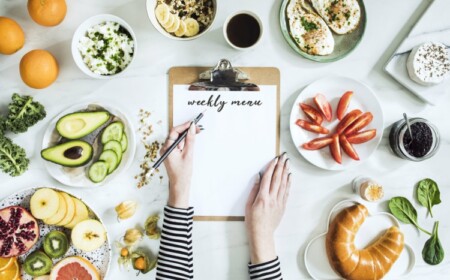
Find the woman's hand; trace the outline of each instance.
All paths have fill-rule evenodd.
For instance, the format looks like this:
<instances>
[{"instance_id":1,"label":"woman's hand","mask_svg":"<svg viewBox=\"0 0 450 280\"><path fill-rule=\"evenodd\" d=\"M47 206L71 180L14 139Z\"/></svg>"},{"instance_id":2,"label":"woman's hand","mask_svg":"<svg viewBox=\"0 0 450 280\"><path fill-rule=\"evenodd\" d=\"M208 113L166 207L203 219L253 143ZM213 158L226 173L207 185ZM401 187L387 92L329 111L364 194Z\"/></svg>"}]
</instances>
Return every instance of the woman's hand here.
<instances>
[{"instance_id":1,"label":"woman's hand","mask_svg":"<svg viewBox=\"0 0 450 280\"><path fill-rule=\"evenodd\" d=\"M186 138L169 155L164 162L169 179L169 196L168 205L172 207L181 208L188 208L189 204L189 194L192 174L193 166L193 159L195 139L196 133L200 132L200 130L193 122L188 122L172 128L167 139L160 151L161 155L166 151L185 130L189 128Z\"/></svg>"},{"instance_id":2,"label":"woman's hand","mask_svg":"<svg viewBox=\"0 0 450 280\"><path fill-rule=\"evenodd\" d=\"M291 183L291 177L289 171L289 159L287 159L286 152L270 162L263 175L258 176L254 186L251 191L246 206L246 213L245 220L249 242L251 263L256 264L266 262L275 259L277 255L275 251L274 236L274 232L278 226L283 216L288 196Z\"/></svg>"}]
</instances>

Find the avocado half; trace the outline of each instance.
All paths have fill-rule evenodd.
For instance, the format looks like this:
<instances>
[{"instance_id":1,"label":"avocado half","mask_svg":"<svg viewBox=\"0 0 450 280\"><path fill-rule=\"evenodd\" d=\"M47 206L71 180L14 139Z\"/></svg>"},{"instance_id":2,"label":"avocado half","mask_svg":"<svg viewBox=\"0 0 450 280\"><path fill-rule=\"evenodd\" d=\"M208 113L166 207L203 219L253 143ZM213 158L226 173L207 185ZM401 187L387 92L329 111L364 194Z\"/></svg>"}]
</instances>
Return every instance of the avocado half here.
<instances>
[{"instance_id":1,"label":"avocado half","mask_svg":"<svg viewBox=\"0 0 450 280\"><path fill-rule=\"evenodd\" d=\"M78 139L83 137L91 133L98 128L107 122L110 118L110 113L105 111L97 111L95 112L79 112L73 113L66 115L59 119L56 125L56 129L61 136L68 139Z\"/></svg>"},{"instance_id":2,"label":"avocado half","mask_svg":"<svg viewBox=\"0 0 450 280\"><path fill-rule=\"evenodd\" d=\"M80 140L74 140L65 143L50 147L41 151L41 157L46 160L63 166L70 167L77 167L82 166L86 164L92 159L93 155L93 149L92 145L84 141Z\"/></svg>"}]
</instances>

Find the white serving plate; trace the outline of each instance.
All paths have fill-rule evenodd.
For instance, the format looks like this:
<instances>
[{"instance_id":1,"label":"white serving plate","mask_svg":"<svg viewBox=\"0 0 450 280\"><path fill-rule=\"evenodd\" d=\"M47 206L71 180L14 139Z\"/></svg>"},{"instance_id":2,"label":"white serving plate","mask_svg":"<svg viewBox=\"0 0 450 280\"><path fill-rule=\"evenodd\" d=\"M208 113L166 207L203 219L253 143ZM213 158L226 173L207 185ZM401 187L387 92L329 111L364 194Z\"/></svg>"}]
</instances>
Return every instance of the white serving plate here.
<instances>
[{"instance_id":1,"label":"white serving plate","mask_svg":"<svg viewBox=\"0 0 450 280\"><path fill-rule=\"evenodd\" d=\"M412 49L417 46L427 42L437 42L442 43L447 46L447 50L450 50L450 17L446 16L435 16L443 13L441 12L450 10L450 1L446 0L433 0L424 13L407 36L402 42L398 48L388 61L385 67L385 71L419 98L424 101L432 105L436 105L443 96L450 94L450 78L438 85L430 86L424 86L417 83L410 79L407 69L406 63L409 55Z\"/></svg>"},{"instance_id":2,"label":"white serving plate","mask_svg":"<svg viewBox=\"0 0 450 280\"><path fill-rule=\"evenodd\" d=\"M56 143L54 141L57 134L55 127L58 120L64 115L86 109L90 105L96 105L102 107L114 115L121 119L125 126L125 132L128 138L128 147L124 154L121 162L117 169L111 174L107 176L103 182L99 183L95 183L90 180L87 175L87 168L93 163L92 159L89 163L82 167L74 168L69 168L44 160L46 169L53 178L63 184L74 187L94 187L104 185L111 181L122 172L128 169L134 158L136 147L136 140L133 126L126 114L124 114L122 110L110 104L97 101L91 101L78 104L71 107L58 114L50 123L43 137L42 150Z\"/></svg>"},{"instance_id":3,"label":"white serving plate","mask_svg":"<svg viewBox=\"0 0 450 280\"><path fill-rule=\"evenodd\" d=\"M299 153L308 161L312 164L318 167L329 170L344 170L358 165L368 159L376 149L382 138L383 130L383 112L380 104L376 96L370 88L358 81L347 77L330 77L320 79L312 83L303 89L294 102L290 117L290 130L293 141ZM318 137L323 137L327 135L313 133L305 130L295 124L297 119L309 120L304 113L299 107L299 103L306 103L310 105L314 105L313 98L317 93L322 93L330 103L333 110L333 120L329 124L325 119L321 126L327 127L332 134L339 121L336 116L336 111L338 103L342 95L349 90L354 91L347 113L354 109L359 109L364 112L370 111L373 115L373 121L366 127L362 130L377 129L377 133L376 137L368 142L361 144L353 145L360 158L359 162L348 157L342 150L342 165L335 162L330 153L329 146L319 150L311 151L303 149L301 145Z\"/></svg>"},{"instance_id":4,"label":"white serving plate","mask_svg":"<svg viewBox=\"0 0 450 280\"><path fill-rule=\"evenodd\" d=\"M308 244L305 250L304 257L305 266L308 272L313 279L320 280L342 279L331 267L328 260L325 244L326 235L328 231L328 227L331 221L340 210L358 203L355 201L342 201L333 207L330 213L327 221L326 232L314 237ZM392 226L395 226L401 229L399 222L394 216L389 213L384 212L380 212L372 214L369 209L369 215L358 232L355 239L355 244L357 248L363 248L372 242L379 235ZM396 279L407 276L412 270L415 264L415 254L411 246L405 243L404 249L390 270L383 279Z\"/></svg>"},{"instance_id":5,"label":"white serving plate","mask_svg":"<svg viewBox=\"0 0 450 280\"><path fill-rule=\"evenodd\" d=\"M71 46L71 50L73 58L77 66L81 70L87 75L94 78L101 79L110 79L114 77L121 76L128 69L135 59L137 51L137 43L136 36L130 25L122 19L116 16L109 14L101 14L89 18L84 21L76 30L73 36ZM134 44L134 49L133 56L131 60L127 66L120 72L116 74L108 75L102 75L92 72L89 68L84 62L81 54L77 47L81 37L85 35L86 31L93 26L107 21L110 21L118 23L127 30L130 34L133 40Z\"/></svg>"},{"instance_id":6,"label":"white serving plate","mask_svg":"<svg viewBox=\"0 0 450 280\"><path fill-rule=\"evenodd\" d=\"M55 264L62 259L69 256L80 256L89 260L98 270L102 279L106 279L110 266L112 256L109 236L107 233L107 241L99 248L90 252L84 252L74 248L71 242L68 252L62 257L57 259L53 259L53 263ZM11 206L20 206L30 210L30 202L31 196L40 188L30 188L16 193L9 196L0 201L0 209L1 209ZM42 222L42 220L36 219L39 225L40 237L38 241L28 253L19 257L20 264L22 264L28 254L40 248L44 237L47 233L53 230L60 230L64 232L70 241L70 230L62 227L48 225ZM97 213L80 198L62 189L52 187L52 189L67 193L72 196L84 202L88 208L90 213L90 217L97 219L104 225L105 224ZM22 268L21 271L21 279L26 280L31 280L34 278L26 274Z\"/></svg>"},{"instance_id":7,"label":"white serving plate","mask_svg":"<svg viewBox=\"0 0 450 280\"><path fill-rule=\"evenodd\" d=\"M147 14L152 24L157 31L166 37L174 40L183 41L188 41L196 39L202 36L210 30L215 21L216 16L217 12L217 2L219 1L213 0L214 8L214 13L213 18L210 25L202 32L197 34L197 35L190 37L178 37L174 36L169 33L161 26L156 18L155 14L155 10L158 0L146 0L146 6Z\"/></svg>"}]
</instances>

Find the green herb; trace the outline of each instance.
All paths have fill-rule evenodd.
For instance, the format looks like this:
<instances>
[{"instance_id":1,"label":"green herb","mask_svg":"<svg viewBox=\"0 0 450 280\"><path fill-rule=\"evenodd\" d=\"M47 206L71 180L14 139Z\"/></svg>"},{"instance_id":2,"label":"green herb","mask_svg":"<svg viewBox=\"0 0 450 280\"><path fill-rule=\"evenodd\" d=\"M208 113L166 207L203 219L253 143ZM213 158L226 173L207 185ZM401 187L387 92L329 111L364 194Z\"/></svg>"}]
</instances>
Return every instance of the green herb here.
<instances>
[{"instance_id":1,"label":"green herb","mask_svg":"<svg viewBox=\"0 0 450 280\"><path fill-rule=\"evenodd\" d=\"M6 119L2 116L0 116L0 135L1 137L4 133L6 129Z\"/></svg>"},{"instance_id":2,"label":"green herb","mask_svg":"<svg viewBox=\"0 0 450 280\"><path fill-rule=\"evenodd\" d=\"M436 182L431 179L427 178L427 179L422 180L418 183L417 192L417 199L421 205L422 205L427 208L429 213L433 218L432 209L433 206L441 203L440 196L440 192Z\"/></svg>"},{"instance_id":3,"label":"green herb","mask_svg":"<svg viewBox=\"0 0 450 280\"><path fill-rule=\"evenodd\" d=\"M426 241L426 242L422 251L422 256L424 261L429 264L432 265L436 265L442 262L444 258L444 250L438 236L438 230L439 222L437 221L434 225L433 229L433 233L430 239Z\"/></svg>"},{"instance_id":4,"label":"green herb","mask_svg":"<svg viewBox=\"0 0 450 280\"><path fill-rule=\"evenodd\" d=\"M317 25L315 23L307 21L305 18L306 17L301 17L301 23L304 28L305 28L306 32L310 32L309 31L318 29Z\"/></svg>"},{"instance_id":5,"label":"green herb","mask_svg":"<svg viewBox=\"0 0 450 280\"><path fill-rule=\"evenodd\" d=\"M350 17L350 13L351 15L350 11L346 11L344 14L344 15L347 21Z\"/></svg>"},{"instance_id":6,"label":"green herb","mask_svg":"<svg viewBox=\"0 0 450 280\"><path fill-rule=\"evenodd\" d=\"M417 211L408 199L404 197L393 197L395 198L391 198L388 205L391 212L396 218L403 222L407 224L413 224L416 228L429 235L433 235L432 234L419 226L417 220Z\"/></svg>"},{"instance_id":7,"label":"green herb","mask_svg":"<svg viewBox=\"0 0 450 280\"><path fill-rule=\"evenodd\" d=\"M18 176L24 173L28 169L29 160L26 156L25 150L21 147L15 144L9 139L5 137L1 136L0 139L0 168L3 172L8 174L13 177Z\"/></svg>"},{"instance_id":8,"label":"green herb","mask_svg":"<svg viewBox=\"0 0 450 280\"><path fill-rule=\"evenodd\" d=\"M46 112L44 106L37 102L34 102L32 96L21 96L15 92L12 96L12 102L8 106L9 112L5 122L6 129L14 133L19 133L27 131L29 127L33 126L34 124L46 117Z\"/></svg>"}]
</instances>

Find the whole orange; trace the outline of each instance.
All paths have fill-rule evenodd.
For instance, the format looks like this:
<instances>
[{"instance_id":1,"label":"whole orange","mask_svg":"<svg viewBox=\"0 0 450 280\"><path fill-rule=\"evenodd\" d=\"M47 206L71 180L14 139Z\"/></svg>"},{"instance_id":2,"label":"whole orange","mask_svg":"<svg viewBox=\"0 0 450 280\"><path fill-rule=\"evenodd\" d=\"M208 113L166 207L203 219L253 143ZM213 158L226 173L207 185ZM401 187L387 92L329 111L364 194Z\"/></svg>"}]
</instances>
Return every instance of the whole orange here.
<instances>
[{"instance_id":1,"label":"whole orange","mask_svg":"<svg viewBox=\"0 0 450 280\"><path fill-rule=\"evenodd\" d=\"M18 23L12 19L5 17L0 17L0 53L8 55L15 53L23 47L25 40L24 32Z\"/></svg>"},{"instance_id":2,"label":"whole orange","mask_svg":"<svg viewBox=\"0 0 450 280\"><path fill-rule=\"evenodd\" d=\"M28 11L32 19L37 23L44 26L55 26L61 23L65 17L67 10L67 6L65 0L28 0Z\"/></svg>"},{"instance_id":3,"label":"whole orange","mask_svg":"<svg viewBox=\"0 0 450 280\"><path fill-rule=\"evenodd\" d=\"M45 88L52 84L56 79L58 75L59 70L57 61L51 53L45 50L32 50L23 56L20 62L20 73L21 77L25 84L33 88L40 89Z\"/></svg>"}]
</instances>

